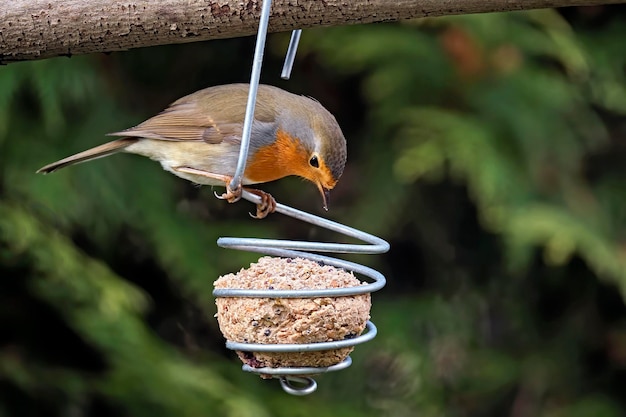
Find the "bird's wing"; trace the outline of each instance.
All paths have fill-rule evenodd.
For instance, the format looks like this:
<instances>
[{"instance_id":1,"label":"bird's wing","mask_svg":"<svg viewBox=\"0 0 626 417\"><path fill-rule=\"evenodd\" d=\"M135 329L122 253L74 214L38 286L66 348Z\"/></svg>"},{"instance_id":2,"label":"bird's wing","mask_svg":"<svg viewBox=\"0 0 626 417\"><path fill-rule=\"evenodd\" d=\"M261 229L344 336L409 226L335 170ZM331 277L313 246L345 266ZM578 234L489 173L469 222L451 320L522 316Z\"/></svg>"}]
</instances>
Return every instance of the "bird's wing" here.
<instances>
[{"instance_id":1,"label":"bird's wing","mask_svg":"<svg viewBox=\"0 0 626 417\"><path fill-rule=\"evenodd\" d=\"M194 141L210 143L220 143L224 140L241 138L242 124L217 120L211 115L197 110L195 103L175 103L159 114L134 127L119 132L109 133L110 136L136 137L170 141Z\"/></svg>"},{"instance_id":2,"label":"bird's wing","mask_svg":"<svg viewBox=\"0 0 626 417\"><path fill-rule=\"evenodd\" d=\"M195 141L216 144L225 140L239 141L242 134L247 96L247 85L237 85L236 88L226 89L222 86L209 88L179 99L159 114L134 127L119 132L109 133L110 136L136 137L172 141ZM274 112L259 99L255 112L255 124L267 125L274 122Z\"/></svg>"}]
</instances>

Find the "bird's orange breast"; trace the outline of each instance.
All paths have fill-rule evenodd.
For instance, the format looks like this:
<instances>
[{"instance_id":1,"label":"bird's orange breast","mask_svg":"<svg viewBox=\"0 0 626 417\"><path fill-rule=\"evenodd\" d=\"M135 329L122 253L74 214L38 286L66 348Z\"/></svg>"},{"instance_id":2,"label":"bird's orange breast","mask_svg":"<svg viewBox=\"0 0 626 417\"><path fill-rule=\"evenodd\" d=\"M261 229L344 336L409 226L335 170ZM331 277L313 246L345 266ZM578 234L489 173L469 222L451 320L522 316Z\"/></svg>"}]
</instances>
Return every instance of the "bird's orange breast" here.
<instances>
[{"instance_id":1,"label":"bird's orange breast","mask_svg":"<svg viewBox=\"0 0 626 417\"><path fill-rule=\"evenodd\" d=\"M250 157L245 172L245 177L255 183L260 183L272 181L288 176L293 175L308 177L307 173L308 165L308 154L298 139L281 130L278 130L275 142L259 149Z\"/></svg>"}]
</instances>

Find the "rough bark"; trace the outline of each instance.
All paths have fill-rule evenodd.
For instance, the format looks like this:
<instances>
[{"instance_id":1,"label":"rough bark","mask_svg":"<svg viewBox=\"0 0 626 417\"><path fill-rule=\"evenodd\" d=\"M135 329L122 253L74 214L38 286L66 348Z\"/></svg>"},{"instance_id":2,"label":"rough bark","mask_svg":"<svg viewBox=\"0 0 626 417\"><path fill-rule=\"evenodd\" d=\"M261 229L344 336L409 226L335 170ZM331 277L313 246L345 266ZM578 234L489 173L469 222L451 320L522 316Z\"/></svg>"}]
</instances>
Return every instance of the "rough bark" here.
<instances>
[{"instance_id":1,"label":"rough bark","mask_svg":"<svg viewBox=\"0 0 626 417\"><path fill-rule=\"evenodd\" d=\"M67 55L117 51L140 47L251 35L257 31L261 0L146 0L134 1L84 0L0 0L0 63L5 63ZM369 23L433 16L554 7L605 4L622 2L617 0L274 0L270 22L270 32L286 31L297 28Z\"/></svg>"}]
</instances>

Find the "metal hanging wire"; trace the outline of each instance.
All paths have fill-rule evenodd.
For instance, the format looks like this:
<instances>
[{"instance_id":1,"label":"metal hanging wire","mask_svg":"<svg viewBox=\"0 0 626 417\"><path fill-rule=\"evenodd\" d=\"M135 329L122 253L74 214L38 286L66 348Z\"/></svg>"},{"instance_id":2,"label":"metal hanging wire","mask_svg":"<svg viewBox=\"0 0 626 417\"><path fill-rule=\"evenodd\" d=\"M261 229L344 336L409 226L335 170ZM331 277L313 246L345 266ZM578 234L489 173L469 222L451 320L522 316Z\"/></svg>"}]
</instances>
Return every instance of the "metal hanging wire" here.
<instances>
[{"instance_id":1,"label":"metal hanging wire","mask_svg":"<svg viewBox=\"0 0 626 417\"><path fill-rule=\"evenodd\" d=\"M323 255L308 252L322 252L368 254L379 254L389 250L389 244L382 239L354 228L277 203L275 211L316 226L324 228L361 241L366 244L353 244L250 238L223 237L218 239L217 244L221 247L260 253L274 256L291 258L300 257L351 271L369 277L372 282L356 287L309 290L254 290L230 288L213 290L213 296L218 297L296 298L337 297L369 293L383 288L386 282L385 278L380 272L360 264ZM264 0L262 9L253 61L251 78L237 169L229 186L235 191L241 187L248 151L263 57L272 0ZM344 369L350 366L353 360L348 356L343 362L329 367L304 367L254 368L247 365L242 366L244 371L273 376L279 379L284 392L295 395L306 395L316 391L317 382L309 376ZM369 320L366 325L366 332L358 337L339 341L301 344L258 344L227 341L226 347L232 350L254 352L304 352L330 350L354 346L372 340L377 335L377 327ZM287 80L291 74L301 30L294 30L292 36L281 77ZM243 189L242 198L255 204L262 202L260 197Z\"/></svg>"},{"instance_id":2,"label":"metal hanging wire","mask_svg":"<svg viewBox=\"0 0 626 417\"><path fill-rule=\"evenodd\" d=\"M292 31L290 42L286 56L284 65L281 74L281 79L287 80L290 78L298 46L302 31L301 29L297 29Z\"/></svg>"}]
</instances>

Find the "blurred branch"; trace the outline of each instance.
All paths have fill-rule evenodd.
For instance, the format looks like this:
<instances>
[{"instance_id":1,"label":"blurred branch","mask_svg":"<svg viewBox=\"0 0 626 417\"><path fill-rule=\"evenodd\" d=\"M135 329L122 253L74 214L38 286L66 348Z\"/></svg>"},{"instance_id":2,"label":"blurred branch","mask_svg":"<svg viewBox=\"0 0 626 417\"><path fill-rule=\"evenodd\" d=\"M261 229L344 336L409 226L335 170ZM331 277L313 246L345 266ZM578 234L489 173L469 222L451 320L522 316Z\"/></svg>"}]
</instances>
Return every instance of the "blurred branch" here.
<instances>
[{"instance_id":1,"label":"blurred branch","mask_svg":"<svg viewBox=\"0 0 626 417\"><path fill-rule=\"evenodd\" d=\"M0 64L67 55L117 51L141 47L251 35L255 33L260 12L261 0L149 0L129 1L91 0L0 0ZM311 0L307 1L275 0L270 21L270 32L279 32L299 28L380 22L431 16L571 6L595 5L622 2L618 0L429 0Z\"/></svg>"}]
</instances>

